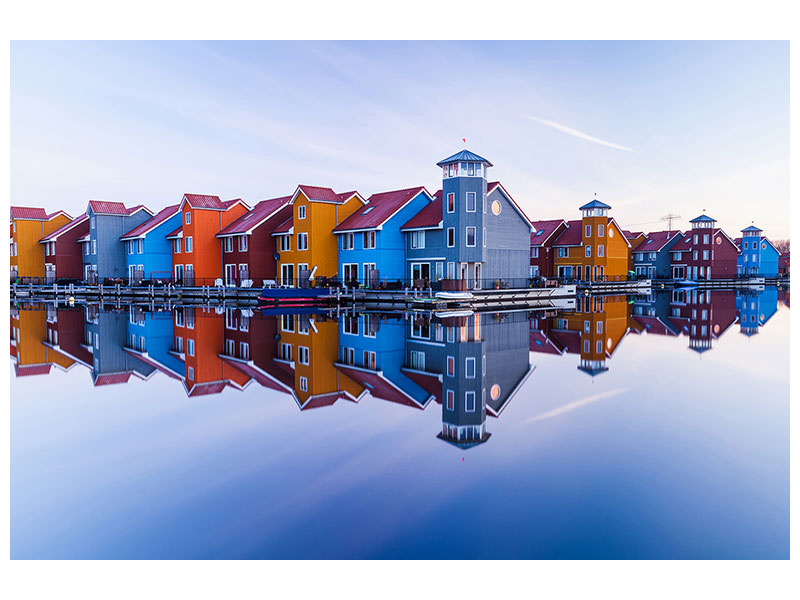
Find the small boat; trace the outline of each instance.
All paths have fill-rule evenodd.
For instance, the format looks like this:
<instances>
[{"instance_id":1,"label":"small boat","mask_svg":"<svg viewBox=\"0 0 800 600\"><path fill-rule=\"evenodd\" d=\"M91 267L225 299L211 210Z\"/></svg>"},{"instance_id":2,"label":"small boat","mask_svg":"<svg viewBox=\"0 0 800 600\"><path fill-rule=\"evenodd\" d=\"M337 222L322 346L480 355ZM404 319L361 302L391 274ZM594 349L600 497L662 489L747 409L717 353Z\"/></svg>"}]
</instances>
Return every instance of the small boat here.
<instances>
[{"instance_id":1,"label":"small boat","mask_svg":"<svg viewBox=\"0 0 800 600\"><path fill-rule=\"evenodd\" d=\"M449 301L464 300L471 300L473 297L472 293L468 292L460 292L440 291L435 293L435 296L437 299Z\"/></svg>"},{"instance_id":2,"label":"small boat","mask_svg":"<svg viewBox=\"0 0 800 600\"><path fill-rule=\"evenodd\" d=\"M692 280L687 280L689 279L685 280L679 280L675 281L675 285L678 286L697 286L699 282Z\"/></svg>"},{"instance_id":3,"label":"small boat","mask_svg":"<svg viewBox=\"0 0 800 600\"><path fill-rule=\"evenodd\" d=\"M459 317L468 317L474 315L474 312L470 310L453 310L451 311L438 311L434 313L434 316L440 319L454 318Z\"/></svg>"}]
</instances>

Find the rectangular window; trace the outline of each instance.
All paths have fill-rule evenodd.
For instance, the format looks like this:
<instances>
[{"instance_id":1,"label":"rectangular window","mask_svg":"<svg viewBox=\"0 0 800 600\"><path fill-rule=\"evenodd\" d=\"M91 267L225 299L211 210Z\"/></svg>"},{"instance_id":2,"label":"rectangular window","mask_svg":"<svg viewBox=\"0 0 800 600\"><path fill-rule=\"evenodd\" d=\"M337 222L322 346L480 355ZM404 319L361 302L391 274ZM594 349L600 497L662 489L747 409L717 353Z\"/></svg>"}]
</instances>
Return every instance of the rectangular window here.
<instances>
[{"instance_id":1,"label":"rectangular window","mask_svg":"<svg viewBox=\"0 0 800 600\"><path fill-rule=\"evenodd\" d=\"M229 253L233 251L233 242L232 237L225 237L223 240L223 245L224 251L225 253Z\"/></svg>"},{"instance_id":2,"label":"rectangular window","mask_svg":"<svg viewBox=\"0 0 800 600\"><path fill-rule=\"evenodd\" d=\"M466 247L474 247L476 244L476 227L466 227Z\"/></svg>"},{"instance_id":3,"label":"rectangular window","mask_svg":"<svg viewBox=\"0 0 800 600\"><path fill-rule=\"evenodd\" d=\"M179 238L173 240L173 252L176 253L180 253L181 251L181 239Z\"/></svg>"},{"instance_id":4,"label":"rectangular window","mask_svg":"<svg viewBox=\"0 0 800 600\"><path fill-rule=\"evenodd\" d=\"M355 335L359 334L359 316L344 316L343 319L343 333L348 334Z\"/></svg>"},{"instance_id":5,"label":"rectangular window","mask_svg":"<svg viewBox=\"0 0 800 600\"><path fill-rule=\"evenodd\" d=\"M194 368L190 366L187 369L187 378L190 382L194 380Z\"/></svg>"},{"instance_id":6,"label":"rectangular window","mask_svg":"<svg viewBox=\"0 0 800 600\"><path fill-rule=\"evenodd\" d=\"M191 224L191 214L190 212L186 212L185 215L185 224Z\"/></svg>"},{"instance_id":7,"label":"rectangular window","mask_svg":"<svg viewBox=\"0 0 800 600\"><path fill-rule=\"evenodd\" d=\"M531 248L531 257L534 258L538 258L539 256L539 249L538 247L535 247Z\"/></svg>"},{"instance_id":8,"label":"rectangular window","mask_svg":"<svg viewBox=\"0 0 800 600\"><path fill-rule=\"evenodd\" d=\"M447 376L453 377L455 374L455 358L452 356L448 356L447 359L447 370L446 372Z\"/></svg>"},{"instance_id":9,"label":"rectangular window","mask_svg":"<svg viewBox=\"0 0 800 600\"><path fill-rule=\"evenodd\" d=\"M297 250L308 250L308 233L297 233Z\"/></svg>"},{"instance_id":10,"label":"rectangular window","mask_svg":"<svg viewBox=\"0 0 800 600\"><path fill-rule=\"evenodd\" d=\"M698 260L698 252L699 251L695 250L693 252L693 258L695 261Z\"/></svg>"},{"instance_id":11,"label":"rectangular window","mask_svg":"<svg viewBox=\"0 0 800 600\"><path fill-rule=\"evenodd\" d=\"M585 246L585 257L591 257L591 246Z\"/></svg>"},{"instance_id":12,"label":"rectangular window","mask_svg":"<svg viewBox=\"0 0 800 600\"><path fill-rule=\"evenodd\" d=\"M134 252L134 246L135 240L131 240L127 242L127 253L131 256Z\"/></svg>"},{"instance_id":13,"label":"rectangular window","mask_svg":"<svg viewBox=\"0 0 800 600\"><path fill-rule=\"evenodd\" d=\"M139 254L143 254L144 252L143 243L144 245L144 240L142 239L138 239L137 241L136 239L137 249L137 253Z\"/></svg>"},{"instance_id":14,"label":"rectangular window","mask_svg":"<svg viewBox=\"0 0 800 600\"><path fill-rule=\"evenodd\" d=\"M600 224L599 223L597 233L598 237L603 237L604 235L604 225Z\"/></svg>"},{"instance_id":15,"label":"rectangular window","mask_svg":"<svg viewBox=\"0 0 800 600\"><path fill-rule=\"evenodd\" d=\"M239 251L247 251L248 247L248 237L245 235L241 235L243 236L239 236Z\"/></svg>"},{"instance_id":16,"label":"rectangular window","mask_svg":"<svg viewBox=\"0 0 800 600\"><path fill-rule=\"evenodd\" d=\"M366 349L363 353L363 364L364 368L375 370L376 368L376 351L366 351Z\"/></svg>"},{"instance_id":17,"label":"rectangular window","mask_svg":"<svg viewBox=\"0 0 800 600\"><path fill-rule=\"evenodd\" d=\"M185 239L185 245L186 253L189 253L193 252L193 240L191 236Z\"/></svg>"},{"instance_id":18,"label":"rectangular window","mask_svg":"<svg viewBox=\"0 0 800 600\"><path fill-rule=\"evenodd\" d=\"M300 391L304 392L308 391L308 381L306 377L301 376L299 382L300 387Z\"/></svg>"},{"instance_id":19,"label":"rectangular window","mask_svg":"<svg viewBox=\"0 0 800 600\"><path fill-rule=\"evenodd\" d=\"M421 249L425 248L425 231L412 231L411 234L411 248L417 249Z\"/></svg>"},{"instance_id":20,"label":"rectangular window","mask_svg":"<svg viewBox=\"0 0 800 600\"><path fill-rule=\"evenodd\" d=\"M195 354L195 346L194 339L188 337L187 342L187 352L188 356L194 356Z\"/></svg>"},{"instance_id":21,"label":"rectangular window","mask_svg":"<svg viewBox=\"0 0 800 600\"><path fill-rule=\"evenodd\" d=\"M586 339L588 340L584 340L584 353L589 353L590 351L590 340Z\"/></svg>"},{"instance_id":22,"label":"rectangular window","mask_svg":"<svg viewBox=\"0 0 800 600\"><path fill-rule=\"evenodd\" d=\"M91 244L92 254L95 255L97 254L96 241L97 240L91 240Z\"/></svg>"},{"instance_id":23,"label":"rectangular window","mask_svg":"<svg viewBox=\"0 0 800 600\"><path fill-rule=\"evenodd\" d=\"M698 244L698 236L699 235L695 234L693 236L693 242L694 244Z\"/></svg>"},{"instance_id":24,"label":"rectangular window","mask_svg":"<svg viewBox=\"0 0 800 600\"><path fill-rule=\"evenodd\" d=\"M410 361L412 370L413 369L422 371L425 370L425 353L420 351L411 351L410 356Z\"/></svg>"},{"instance_id":25,"label":"rectangular window","mask_svg":"<svg viewBox=\"0 0 800 600\"><path fill-rule=\"evenodd\" d=\"M709 251L707 250L703 250L703 260L708 260L709 258Z\"/></svg>"},{"instance_id":26,"label":"rectangular window","mask_svg":"<svg viewBox=\"0 0 800 600\"><path fill-rule=\"evenodd\" d=\"M306 206L302 205L301 205L299 206L298 207L298 219L302 220L306 218Z\"/></svg>"},{"instance_id":27,"label":"rectangular window","mask_svg":"<svg viewBox=\"0 0 800 600\"><path fill-rule=\"evenodd\" d=\"M282 331L287 332L294 332L294 316L290 314L281 314L281 327Z\"/></svg>"},{"instance_id":28,"label":"rectangular window","mask_svg":"<svg viewBox=\"0 0 800 600\"><path fill-rule=\"evenodd\" d=\"M559 258L563 258L568 257L569 249L570 248L564 247L558 247L557 250L557 255Z\"/></svg>"},{"instance_id":29,"label":"rectangular window","mask_svg":"<svg viewBox=\"0 0 800 600\"><path fill-rule=\"evenodd\" d=\"M291 247L291 238L288 234L279 236L280 242L280 251L290 251Z\"/></svg>"},{"instance_id":30,"label":"rectangular window","mask_svg":"<svg viewBox=\"0 0 800 600\"><path fill-rule=\"evenodd\" d=\"M483 246L484 248L487 246L487 242L486 227L483 227Z\"/></svg>"},{"instance_id":31,"label":"rectangular window","mask_svg":"<svg viewBox=\"0 0 800 600\"><path fill-rule=\"evenodd\" d=\"M446 395L446 405L447 409L451 411L454 410L454 400L455 394L453 390L447 390Z\"/></svg>"},{"instance_id":32,"label":"rectangular window","mask_svg":"<svg viewBox=\"0 0 800 600\"><path fill-rule=\"evenodd\" d=\"M476 192L466 192L466 212L476 212Z\"/></svg>"},{"instance_id":33,"label":"rectangular window","mask_svg":"<svg viewBox=\"0 0 800 600\"><path fill-rule=\"evenodd\" d=\"M474 379L476 375L476 359L473 357L467 357L465 360L465 377L468 379Z\"/></svg>"},{"instance_id":34,"label":"rectangular window","mask_svg":"<svg viewBox=\"0 0 800 600\"><path fill-rule=\"evenodd\" d=\"M585 320L584 323L584 328L583 328L585 333L590 333L591 329L591 323L589 320Z\"/></svg>"},{"instance_id":35,"label":"rectangular window","mask_svg":"<svg viewBox=\"0 0 800 600\"><path fill-rule=\"evenodd\" d=\"M346 233L342 235L342 250L352 250L354 247L354 233Z\"/></svg>"},{"instance_id":36,"label":"rectangular window","mask_svg":"<svg viewBox=\"0 0 800 600\"><path fill-rule=\"evenodd\" d=\"M298 360L299 364L304 365L309 365L309 348L304 346L298 346Z\"/></svg>"},{"instance_id":37,"label":"rectangular window","mask_svg":"<svg viewBox=\"0 0 800 600\"><path fill-rule=\"evenodd\" d=\"M703 242L704 244L708 244L709 242L709 236L708 234L704 234L703 238Z\"/></svg>"},{"instance_id":38,"label":"rectangular window","mask_svg":"<svg viewBox=\"0 0 800 600\"><path fill-rule=\"evenodd\" d=\"M469 176L473 176L474 174L474 163L470 163L468 164L468 168L467 175Z\"/></svg>"},{"instance_id":39,"label":"rectangular window","mask_svg":"<svg viewBox=\"0 0 800 600\"><path fill-rule=\"evenodd\" d=\"M280 358L285 361L292 362L292 346L287 343L281 343Z\"/></svg>"},{"instance_id":40,"label":"rectangular window","mask_svg":"<svg viewBox=\"0 0 800 600\"><path fill-rule=\"evenodd\" d=\"M465 412L475 412L475 391L466 391L465 394Z\"/></svg>"},{"instance_id":41,"label":"rectangular window","mask_svg":"<svg viewBox=\"0 0 800 600\"><path fill-rule=\"evenodd\" d=\"M363 233L363 245L364 249L374 249L376 242L376 231L368 231Z\"/></svg>"},{"instance_id":42,"label":"rectangular window","mask_svg":"<svg viewBox=\"0 0 800 600\"><path fill-rule=\"evenodd\" d=\"M598 245L597 250L597 256L599 257L603 257L604 255L604 245Z\"/></svg>"},{"instance_id":43,"label":"rectangular window","mask_svg":"<svg viewBox=\"0 0 800 600\"><path fill-rule=\"evenodd\" d=\"M596 325L596 331L598 334L602 334L603 332L603 321L598 321Z\"/></svg>"},{"instance_id":44,"label":"rectangular window","mask_svg":"<svg viewBox=\"0 0 800 600\"><path fill-rule=\"evenodd\" d=\"M746 241L745 240L743 244L744 248L744 249L748 249L748 242Z\"/></svg>"},{"instance_id":45,"label":"rectangular window","mask_svg":"<svg viewBox=\"0 0 800 600\"><path fill-rule=\"evenodd\" d=\"M450 279L454 279L455 277L455 263L453 262L448 262L447 265L447 278Z\"/></svg>"},{"instance_id":46,"label":"rectangular window","mask_svg":"<svg viewBox=\"0 0 800 600\"><path fill-rule=\"evenodd\" d=\"M585 228L585 237L591 237L591 225L586 225Z\"/></svg>"},{"instance_id":47,"label":"rectangular window","mask_svg":"<svg viewBox=\"0 0 800 600\"><path fill-rule=\"evenodd\" d=\"M451 227L447 229L447 246L450 247L454 247L455 245L455 229Z\"/></svg>"},{"instance_id":48,"label":"rectangular window","mask_svg":"<svg viewBox=\"0 0 800 600\"><path fill-rule=\"evenodd\" d=\"M598 340L596 343L596 353L598 354L602 354L603 347L603 343L602 340Z\"/></svg>"},{"instance_id":49,"label":"rectangular window","mask_svg":"<svg viewBox=\"0 0 800 600\"><path fill-rule=\"evenodd\" d=\"M447 212L452 214L455 210L455 194L453 193L448 193L447 196Z\"/></svg>"}]
</instances>

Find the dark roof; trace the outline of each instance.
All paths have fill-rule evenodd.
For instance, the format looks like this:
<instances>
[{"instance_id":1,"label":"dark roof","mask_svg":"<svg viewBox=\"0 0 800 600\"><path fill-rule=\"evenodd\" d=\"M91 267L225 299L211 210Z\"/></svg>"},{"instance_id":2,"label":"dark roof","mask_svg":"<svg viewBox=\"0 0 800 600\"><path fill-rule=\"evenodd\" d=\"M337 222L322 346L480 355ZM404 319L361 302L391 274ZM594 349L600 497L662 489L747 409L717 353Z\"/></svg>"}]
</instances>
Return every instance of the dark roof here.
<instances>
[{"instance_id":1,"label":"dark roof","mask_svg":"<svg viewBox=\"0 0 800 600\"><path fill-rule=\"evenodd\" d=\"M265 200L258 203L249 211L231 223L217 234L218 237L223 237L228 235L243 234L248 232L262 223L269 218L275 213L284 207L288 207L291 200L291 195L277 198Z\"/></svg>"},{"instance_id":2,"label":"dark roof","mask_svg":"<svg viewBox=\"0 0 800 600\"><path fill-rule=\"evenodd\" d=\"M411 407L419 409L424 409L425 405L419 403L405 391L387 379L382 372L369 370L340 363L334 363L337 370L341 372L364 388L368 389L371 395L376 398Z\"/></svg>"},{"instance_id":3,"label":"dark roof","mask_svg":"<svg viewBox=\"0 0 800 600\"><path fill-rule=\"evenodd\" d=\"M140 210L144 210L152 215L153 215L153 212L144 205L143 204L139 204L127 209L127 215L131 215Z\"/></svg>"},{"instance_id":4,"label":"dark roof","mask_svg":"<svg viewBox=\"0 0 800 600\"><path fill-rule=\"evenodd\" d=\"M289 218L275 228L272 233L273 235L275 234L288 233L293 226L293 217L289 217Z\"/></svg>"},{"instance_id":5,"label":"dark roof","mask_svg":"<svg viewBox=\"0 0 800 600\"><path fill-rule=\"evenodd\" d=\"M121 240L143 236L162 223L178 213L180 205L176 204L165 207L155 215L120 237Z\"/></svg>"},{"instance_id":6,"label":"dark roof","mask_svg":"<svg viewBox=\"0 0 800 600\"><path fill-rule=\"evenodd\" d=\"M333 229L333 233L354 230L373 229L382 225L409 202L421 193L429 195L423 186L379 193L370 196L366 204L362 206L341 223Z\"/></svg>"},{"instance_id":7,"label":"dark roof","mask_svg":"<svg viewBox=\"0 0 800 600\"><path fill-rule=\"evenodd\" d=\"M295 194L300 191L311 201L317 201L341 204L345 202L357 192L348 192L341 194L336 194L331 188L325 187L311 186L302 184L298 186Z\"/></svg>"},{"instance_id":8,"label":"dark roof","mask_svg":"<svg viewBox=\"0 0 800 600\"><path fill-rule=\"evenodd\" d=\"M41 239L40 243L56 240L59 236L69 230L83 222L84 222L88 219L88 215L84 213L66 224L50 233Z\"/></svg>"},{"instance_id":9,"label":"dark roof","mask_svg":"<svg viewBox=\"0 0 800 600\"><path fill-rule=\"evenodd\" d=\"M566 222L562 219L556 219L552 220L533 221L532 224L534 226L535 232L531 233L531 246L541 246L560 225Z\"/></svg>"},{"instance_id":10,"label":"dark roof","mask_svg":"<svg viewBox=\"0 0 800 600\"><path fill-rule=\"evenodd\" d=\"M43 363L45 364L25 365L15 365L15 374L17 377L37 375L49 374L51 367L51 363Z\"/></svg>"},{"instance_id":11,"label":"dark roof","mask_svg":"<svg viewBox=\"0 0 800 600\"><path fill-rule=\"evenodd\" d=\"M659 231L650 233L632 250L635 252L656 252L661 250L675 235L679 235L680 231Z\"/></svg>"},{"instance_id":12,"label":"dark roof","mask_svg":"<svg viewBox=\"0 0 800 600\"><path fill-rule=\"evenodd\" d=\"M703 214L695 218L690 221L691 223L700 222L715 222L716 220L708 216L708 215Z\"/></svg>"},{"instance_id":13,"label":"dark roof","mask_svg":"<svg viewBox=\"0 0 800 600\"><path fill-rule=\"evenodd\" d=\"M470 162L479 162L484 163L491 167L492 163L486 159L468 150L465 149L436 163L437 166L442 166L446 164L456 163L461 161Z\"/></svg>"},{"instance_id":14,"label":"dark roof","mask_svg":"<svg viewBox=\"0 0 800 600\"><path fill-rule=\"evenodd\" d=\"M579 210L583 210L593 208L599 208L610 209L610 206L594 198L593 200L586 204L580 207Z\"/></svg>"},{"instance_id":15,"label":"dark roof","mask_svg":"<svg viewBox=\"0 0 800 600\"><path fill-rule=\"evenodd\" d=\"M89 201L89 205L95 214L103 214L122 215L126 216L130 214L128 210L122 202L108 201Z\"/></svg>"},{"instance_id":16,"label":"dark roof","mask_svg":"<svg viewBox=\"0 0 800 600\"><path fill-rule=\"evenodd\" d=\"M634 239L644 234L642 231L632 232L628 230L622 230L623 235L627 238L630 239Z\"/></svg>"},{"instance_id":17,"label":"dark roof","mask_svg":"<svg viewBox=\"0 0 800 600\"><path fill-rule=\"evenodd\" d=\"M763 230L753 225L751 225L741 230L741 232L748 232L752 231L759 232L763 231Z\"/></svg>"},{"instance_id":18,"label":"dark roof","mask_svg":"<svg viewBox=\"0 0 800 600\"><path fill-rule=\"evenodd\" d=\"M737 247L741 249L743 237L738 237L734 239L734 242Z\"/></svg>"},{"instance_id":19,"label":"dark roof","mask_svg":"<svg viewBox=\"0 0 800 600\"><path fill-rule=\"evenodd\" d=\"M582 242L582 233L581 229L582 225L582 220L572 220L567 222L567 226L553 242L552 246L579 246Z\"/></svg>"},{"instance_id":20,"label":"dark roof","mask_svg":"<svg viewBox=\"0 0 800 600\"><path fill-rule=\"evenodd\" d=\"M128 382L132 372L123 372L121 373L117 373L103 374L99 375L95 378L94 385L97 386L110 385L124 383Z\"/></svg>"},{"instance_id":21,"label":"dark roof","mask_svg":"<svg viewBox=\"0 0 800 600\"><path fill-rule=\"evenodd\" d=\"M32 207L11 206L11 219L37 220L48 220L47 212L42 208Z\"/></svg>"},{"instance_id":22,"label":"dark roof","mask_svg":"<svg viewBox=\"0 0 800 600\"><path fill-rule=\"evenodd\" d=\"M401 230L405 229L426 228L437 228L442 222L442 190L438 190L434 195L434 200L421 209L421 210L401 227Z\"/></svg>"}]
</instances>

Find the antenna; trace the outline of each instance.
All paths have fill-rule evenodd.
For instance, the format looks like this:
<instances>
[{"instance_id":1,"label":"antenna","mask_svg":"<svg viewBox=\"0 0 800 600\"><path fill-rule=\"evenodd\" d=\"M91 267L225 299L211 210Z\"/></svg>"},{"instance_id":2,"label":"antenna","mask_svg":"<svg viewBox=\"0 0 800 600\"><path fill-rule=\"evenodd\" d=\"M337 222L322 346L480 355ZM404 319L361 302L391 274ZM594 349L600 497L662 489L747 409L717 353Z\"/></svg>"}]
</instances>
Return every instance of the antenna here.
<instances>
[{"instance_id":1,"label":"antenna","mask_svg":"<svg viewBox=\"0 0 800 600\"><path fill-rule=\"evenodd\" d=\"M664 221L668 222L668 229L671 233L672 228L672 224L673 220L681 219L680 215L672 214L674 213L669 213L669 214L662 216L659 220L659 221L664 222Z\"/></svg>"}]
</instances>

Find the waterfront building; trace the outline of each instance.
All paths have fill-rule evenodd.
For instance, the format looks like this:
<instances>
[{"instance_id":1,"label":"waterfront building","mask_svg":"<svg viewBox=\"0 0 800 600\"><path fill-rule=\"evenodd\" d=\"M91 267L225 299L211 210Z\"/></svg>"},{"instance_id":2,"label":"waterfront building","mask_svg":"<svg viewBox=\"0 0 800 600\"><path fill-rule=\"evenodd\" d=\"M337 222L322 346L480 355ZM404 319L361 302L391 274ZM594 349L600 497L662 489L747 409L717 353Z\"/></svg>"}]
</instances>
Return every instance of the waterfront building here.
<instances>
[{"instance_id":1,"label":"waterfront building","mask_svg":"<svg viewBox=\"0 0 800 600\"><path fill-rule=\"evenodd\" d=\"M83 278L83 268L82 247L78 240L88 234L89 228L89 216L84 213L40 239L39 243L44 247L45 263L45 283L51 283L59 280L68 279L79 280Z\"/></svg>"},{"instance_id":2,"label":"waterfront building","mask_svg":"<svg viewBox=\"0 0 800 600\"><path fill-rule=\"evenodd\" d=\"M271 235L278 226L292 216L291 195L258 202L250 211L241 216L217 233L216 237L221 240L223 251L222 257L224 283L228 286L264 286L267 282L277 280L276 238Z\"/></svg>"},{"instance_id":3,"label":"waterfront building","mask_svg":"<svg viewBox=\"0 0 800 600\"><path fill-rule=\"evenodd\" d=\"M633 271L637 277L653 279L670 279L672 275L672 258L671 249L684 238L680 231L659 231L652 232L641 238L631 251L633 259Z\"/></svg>"},{"instance_id":4,"label":"waterfront building","mask_svg":"<svg viewBox=\"0 0 800 600\"><path fill-rule=\"evenodd\" d=\"M739 251L737 258L737 275L744 275L766 277L776 277L778 273L779 259L780 254L771 242L763 235L763 231L756 226L752 225L741 230L742 236L736 240Z\"/></svg>"},{"instance_id":5,"label":"waterfront building","mask_svg":"<svg viewBox=\"0 0 800 600\"><path fill-rule=\"evenodd\" d=\"M779 254L778 272L779 276L788 277L790 273L790 252L787 252Z\"/></svg>"},{"instance_id":6,"label":"waterfront building","mask_svg":"<svg viewBox=\"0 0 800 600\"><path fill-rule=\"evenodd\" d=\"M738 250L734 241L721 229L716 227L716 220L704 214L691 220L692 229L684 233L684 237L672 247L671 255L672 278L685 280L734 278L736 274Z\"/></svg>"},{"instance_id":7,"label":"waterfront building","mask_svg":"<svg viewBox=\"0 0 800 600\"><path fill-rule=\"evenodd\" d=\"M124 247L124 253L126 261L126 275L131 283L143 280L149 280L170 279L172 271L172 243L165 236L181 224L180 206L176 204L166 207L148 219L121 236L120 240Z\"/></svg>"},{"instance_id":8,"label":"waterfront building","mask_svg":"<svg viewBox=\"0 0 800 600\"><path fill-rule=\"evenodd\" d=\"M72 218L63 211L58 211L48 214L43 208L31 207L12 206L10 210L10 270L11 282L20 277L28 277L45 278L45 246L39 243L42 238L70 222Z\"/></svg>"},{"instance_id":9,"label":"waterfront building","mask_svg":"<svg viewBox=\"0 0 800 600\"><path fill-rule=\"evenodd\" d=\"M414 287L422 288L429 287L432 282L441 282L445 275L445 263L446 259L443 229L442 206L442 191L438 190L433 196L433 201L426 205L400 227L405 239L406 277Z\"/></svg>"},{"instance_id":10,"label":"waterfront building","mask_svg":"<svg viewBox=\"0 0 800 600\"><path fill-rule=\"evenodd\" d=\"M555 252L553 243L567 227L567 222L562 219L533 221L534 230L530 237L530 278L539 277L551 278L555 276Z\"/></svg>"},{"instance_id":11,"label":"waterfront building","mask_svg":"<svg viewBox=\"0 0 800 600\"><path fill-rule=\"evenodd\" d=\"M406 261L406 240L401 228L408 220L433 203L434 199L423 186L374 194L365 203L332 230L338 239L338 273L340 281L348 285L354 283L374 287L381 283L402 281L407 278ZM430 279L430 271L416 273L422 278Z\"/></svg>"}]
</instances>

